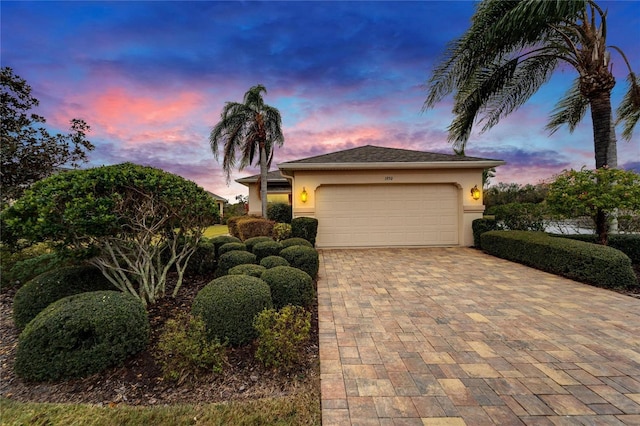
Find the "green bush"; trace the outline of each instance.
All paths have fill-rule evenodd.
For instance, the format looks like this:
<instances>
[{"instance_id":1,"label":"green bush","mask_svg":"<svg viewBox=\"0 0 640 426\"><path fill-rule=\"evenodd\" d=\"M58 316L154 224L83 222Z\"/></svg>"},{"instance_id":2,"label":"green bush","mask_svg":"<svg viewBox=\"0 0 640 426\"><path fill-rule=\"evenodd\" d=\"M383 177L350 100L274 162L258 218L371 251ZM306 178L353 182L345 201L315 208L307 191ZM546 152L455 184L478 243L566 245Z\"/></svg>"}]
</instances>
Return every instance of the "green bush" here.
<instances>
[{"instance_id":1,"label":"green bush","mask_svg":"<svg viewBox=\"0 0 640 426\"><path fill-rule=\"evenodd\" d=\"M480 237L482 233L498 229L497 221L495 219L483 218L481 219L476 219L472 221L472 226L474 245L477 248L481 248L481 242Z\"/></svg>"},{"instance_id":2,"label":"green bush","mask_svg":"<svg viewBox=\"0 0 640 426\"><path fill-rule=\"evenodd\" d=\"M310 242L303 238L296 237L294 238L289 238L282 241L281 242L281 243L284 249L285 248L292 246L305 246L313 248L313 246Z\"/></svg>"},{"instance_id":3,"label":"green bush","mask_svg":"<svg viewBox=\"0 0 640 426\"><path fill-rule=\"evenodd\" d=\"M78 294L61 299L50 305L30 322L19 336L15 362L15 371L18 376L28 381L40 381L64 379L74 377L84 377L122 363L126 358L144 349L148 343L150 330L146 311L141 301L128 294L114 291L101 291Z\"/></svg>"},{"instance_id":4,"label":"green bush","mask_svg":"<svg viewBox=\"0 0 640 426\"><path fill-rule=\"evenodd\" d=\"M68 296L85 292L104 290L117 290L95 266L74 266L66 267L44 273L33 279L20 288L14 296L13 311L14 323L20 331L34 318L51 303Z\"/></svg>"},{"instance_id":5,"label":"green bush","mask_svg":"<svg viewBox=\"0 0 640 426\"><path fill-rule=\"evenodd\" d=\"M270 256L278 256L283 247L281 243L273 241L265 241L255 245L253 248L253 252L256 256L258 262L264 258Z\"/></svg>"},{"instance_id":6,"label":"green bush","mask_svg":"<svg viewBox=\"0 0 640 426\"><path fill-rule=\"evenodd\" d=\"M185 276L203 275L208 274L214 271L216 266L216 262L215 245L212 239L202 237L198 242L196 249L190 258L184 271ZM169 249L162 252L162 257L164 264L168 261L170 254ZM184 242L180 240L178 247L178 252L184 248Z\"/></svg>"},{"instance_id":7,"label":"green bush","mask_svg":"<svg viewBox=\"0 0 640 426\"><path fill-rule=\"evenodd\" d=\"M244 241L244 243L246 246L248 251L254 253L253 249L256 244L267 241L274 241L274 239L270 237L266 236L260 236L256 237L250 238Z\"/></svg>"},{"instance_id":8,"label":"green bush","mask_svg":"<svg viewBox=\"0 0 640 426\"><path fill-rule=\"evenodd\" d=\"M218 266L215 273L215 277L221 277L228 274L228 270L238 265L247 264L255 264L257 263L255 255L246 251L233 250L233 251L228 252L221 255L218 262Z\"/></svg>"},{"instance_id":9,"label":"green bush","mask_svg":"<svg viewBox=\"0 0 640 426\"><path fill-rule=\"evenodd\" d=\"M305 272L299 269L287 266L276 266L263 272L260 278L269 285L271 292L271 296L274 307L278 309L290 304L293 305L306 307L310 306L314 299L313 279Z\"/></svg>"},{"instance_id":10,"label":"green bush","mask_svg":"<svg viewBox=\"0 0 640 426\"><path fill-rule=\"evenodd\" d=\"M627 255L633 264L640 265L640 235L614 234L609 234L608 241L608 246L621 251ZM598 237L594 234L574 234L570 235L558 234L551 234L552 236L572 239L592 243L598 244Z\"/></svg>"},{"instance_id":11,"label":"green bush","mask_svg":"<svg viewBox=\"0 0 640 426\"><path fill-rule=\"evenodd\" d=\"M314 248L296 245L285 248L280 251L280 256L286 259L292 267L300 269L308 274L314 279L316 278L319 268L319 257L318 253Z\"/></svg>"},{"instance_id":12,"label":"green bush","mask_svg":"<svg viewBox=\"0 0 640 426\"><path fill-rule=\"evenodd\" d=\"M264 266L253 264L243 264L241 265L235 266L228 271L228 275L247 275L255 277L260 278L262 274L266 269Z\"/></svg>"},{"instance_id":13,"label":"green bush","mask_svg":"<svg viewBox=\"0 0 640 426\"><path fill-rule=\"evenodd\" d=\"M278 223L284 223L288 224L291 223L292 217L292 206L288 204L282 203L270 203L267 207L267 218Z\"/></svg>"},{"instance_id":14,"label":"green bush","mask_svg":"<svg viewBox=\"0 0 640 426\"><path fill-rule=\"evenodd\" d=\"M232 243L227 243L222 245L219 249L218 251L218 255L221 256L228 252L233 251L247 251L247 248L245 244L236 242L230 242Z\"/></svg>"},{"instance_id":15,"label":"green bush","mask_svg":"<svg viewBox=\"0 0 640 426\"><path fill-rule=\"evenodd\" d=\"M0 287L2 288L22 285L38 275L53 269L65 266L69 266L73 264L73 259L66 258L54 253L48 244L42 243L32 245L25 248L19 249L0 242Z\"/></svg>"},{"instance_id":16,"label":"green bush","mask_svg":"<svg viewBox=\"0 0 640 426\"><path fill-rule=\"evenodd\" d=\"M158 343L158 351L155 355L161 366L163 377L167 380L173 380L181 383L190 377L197 379L201 374L216 373L221 373L227 361L225 346L217 340L209 341L206 335L205 322L199 317L195 317L185 313L181 313L174 319L169 319L166 323Z\"/></svg>"},{"instance_id":17,"label":"green bush","mask_svg":"<svg viewBox=\"0 0 640 426\"><path fill-rule=\"evenodd\" d=\"M277 266L290 266L289 262L285 259L279 256L267 256L260 261L260 265L266 268L266 269L270 269Z\"/></svg>"},{"instance_id":18,"label":"green bush","mask_svg":"<svg viewBox=\"0 0 640 426\"><path fill-rule=\"evenodd\" d=\"M305 217L294 218L291 222L292 228L292 237L297 237L306 239L308 241L315 247L316 235L317 237L318 220L314 218Z\"/></svg>"},{"instance_id":19,"label":"green bush","mask_svg":"<svg viewBox=\"0 0 640 426\"><path fill-rule=\"evenodd\" d=\"M192 308L192 314L196 316L201 315L206 325L208 340L218 339L222 341L227 341L234 346L238 346L249 343L258 335L252 325L254 317L264 309L273 308L269 287L265 282L258 278L245 275L228 275L214 280L203 288L195 297Z\"/></svg>"},{"instance_id":20,"label":"green bush","mask_svg":"<svg viewBox=\"0 0 640 426\"><path fill-rule=\"evenodd\" d=\"M221 235L214 237L210 240L214 245L214 250L216 259L220 258L219 257L218 251L221 246L228 243L239 243L242 241L238 238L233 236L225 235Z\"/></svg>"},{"instance_id":21,"label":"green bush","mask_svg":"<svg viewBox=\"0 0 640 426\"><path fill-rule=\"evenodd\" d=\"M274 367L286 370L292 369L300 362L302 350L305 343L309 340L311 325L311 314L300 307L287 306L278 311L271 309L262 311L255 317L254 326L258 333L258 344L255 357L267 367Z\"/></svg>"},{"instance_id":22,"label":"green bush","mask_svg":"<svg viewBox=\"0 0 640 426\"><path fill-rule=\"evenodd\" d=\"M481 239L482 248L490 254L572 279L605 288L629 288L638 286L637 280L628 257L620 251L610 247L563 238L554 238L540 232L512 231L492 231L482 234Z\"/></svg>"},{"instance_id":23,"label":"green bush","mask_svg":"<svg viewBox=\"0 0 640 426\"><path fill-rule=\"evenodd\" d=\"M273 238L277 241L282 241L291 237L291 225L288 223L277 223L274 225L273 232Z\"/></svg>"},{"instance_id":24,"label":"green bush","mask_svg":"<svg viewBox=\"0 0 640 426\"><path fill-rule=\"evenodd\" d=\"M261 236L271 236L273 232L273 227L275 222L262 218L246 218L248 219L239 220L237 223L238 231L240 235L240 239L244 241L251 238Z\"/></svg>"},{"instance_id":25,"label":"green bush","mask_svg":"<svg viewBox=\"0 0 640 426\"><path fill-rule=\"evenodd\" d=\"M512 230L533 231L544 231L545 227L544 218L546 210L543 204L527 203L510 203L495 207L494 212L496 220L503 223L506 229Z\"/></svg>"}]
</instances>

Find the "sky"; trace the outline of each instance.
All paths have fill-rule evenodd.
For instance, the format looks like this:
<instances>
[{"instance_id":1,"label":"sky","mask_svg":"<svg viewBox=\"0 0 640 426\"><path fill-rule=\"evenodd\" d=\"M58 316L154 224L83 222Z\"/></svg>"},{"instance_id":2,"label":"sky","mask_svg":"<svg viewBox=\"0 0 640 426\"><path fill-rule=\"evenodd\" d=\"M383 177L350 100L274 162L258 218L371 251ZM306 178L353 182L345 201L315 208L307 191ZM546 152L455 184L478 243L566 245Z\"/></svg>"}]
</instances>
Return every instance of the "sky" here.
<instances>
[{"instance_id":1,"label":"sky","mask_svg":"<svg viewBox=\"0 0 640 426\"><path fill-rule=\"evenodd\" d=\"M82 118L93 128L88 138L97 148L90 152L87 167L131 162L157 167L194 181L204 188L235 202L236 195L247 195L247 188L233 181L259 172L256 167L232 172L230 184L209 146L208 137L226 102L241 102L247 89L260 83L268 89L264 101L281 112L285 142L275 151L274 164L365 145L373 145L453 154L446 130L453 117L450 97L431 110L421 111L426 95L425 84L449 41L461 36L468 27L476 4L468 1L243 2L121 1L15 2L3 0L0 4L0 64L26 80L41 103L36 111L47 119L47 127L56 132L67 132L71 118ZM544 127L557 99L568 89L576 74L571 68L562 68L529 102L486 133L473 132L465 153L470 156L504 160L491 183L537 184L567 168L595 167L591 121L588 115L572 134L565 128L551 135ZM608 43L621 47L636 73L640 73L640 1L598 1L608 12ZM618 166L640 171L640 125L629 143L618 137ZM621 57L612 55L613 70L618 82L613 92L614 109L623 95L626 68Z\"/></svg>"}]
</instances>

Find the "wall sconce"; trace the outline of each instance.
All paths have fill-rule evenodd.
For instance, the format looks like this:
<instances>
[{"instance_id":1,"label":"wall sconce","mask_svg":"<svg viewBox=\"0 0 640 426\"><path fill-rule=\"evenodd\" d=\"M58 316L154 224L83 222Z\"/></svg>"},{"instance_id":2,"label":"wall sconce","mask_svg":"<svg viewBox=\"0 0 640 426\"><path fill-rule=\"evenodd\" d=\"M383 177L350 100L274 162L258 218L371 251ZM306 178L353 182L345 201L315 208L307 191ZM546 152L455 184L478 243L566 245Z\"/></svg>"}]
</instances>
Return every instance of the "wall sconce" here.
<instances>
[{"instance_id":1,"label":"wall sconce","mask_svg":"<svg viewBox=\"0 0 640 426\"><path fill-rule=\"evenodd\" d=\"M475 200L479 200L481 196L481 192L479 188L476 185L470 190L472 198Z\"/></svg>"},{"instance_id":2,"label":"wall sconce","mask_svg":"<svg viewBox=\"0 0 640 426\"><path fill-rule=\"evenodd\" d=\"M304 186L303 189L300 195L300 198L303 203L306 203L308 198L308 194Z\"/></svg>"}]
</instances>

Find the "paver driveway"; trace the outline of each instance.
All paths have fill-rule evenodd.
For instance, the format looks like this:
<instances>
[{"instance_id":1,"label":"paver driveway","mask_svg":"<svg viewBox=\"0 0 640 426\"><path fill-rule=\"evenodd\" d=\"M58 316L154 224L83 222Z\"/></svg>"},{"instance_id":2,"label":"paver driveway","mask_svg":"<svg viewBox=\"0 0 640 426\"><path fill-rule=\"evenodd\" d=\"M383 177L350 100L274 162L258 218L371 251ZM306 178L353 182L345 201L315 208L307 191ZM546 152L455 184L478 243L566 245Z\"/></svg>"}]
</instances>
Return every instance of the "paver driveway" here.
<instances>
[{"instance_id":1,"label":"paver driveway","mask_svg":"<svg viewBox=\"0 0 640 426\"><path fill-rule=\"evenodd\" d=\"M322 250L318 287L322 407L323 425L423 425L480 425L485 424L518 425L640 424L640 300L569 280L486 255L474 249L457 248Z\"/></svg>"}]
</instances>

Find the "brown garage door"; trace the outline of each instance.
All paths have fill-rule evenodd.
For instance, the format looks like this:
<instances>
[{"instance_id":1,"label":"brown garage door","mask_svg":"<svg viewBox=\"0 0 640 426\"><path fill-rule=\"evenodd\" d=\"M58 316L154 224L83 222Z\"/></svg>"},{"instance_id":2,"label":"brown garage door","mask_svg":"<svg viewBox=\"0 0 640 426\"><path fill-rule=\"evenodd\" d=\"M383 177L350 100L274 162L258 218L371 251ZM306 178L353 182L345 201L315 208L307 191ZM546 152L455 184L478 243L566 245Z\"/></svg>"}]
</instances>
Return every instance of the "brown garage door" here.
<instances>
[{"instance_id":1,"label":"brown garage door","mask_svg":"<svg viewBox=\"0 0 640 426\"><path fill-rule=\"evenodd\" d=\"M458 245L458 198L457 189L454 185L442 184L425 184L415 185L389 184L387 185L332 185L319 187L316 191L316 216L319 222L317 241L317 247L354 247Z\"/></svg>"}]
</instances>

